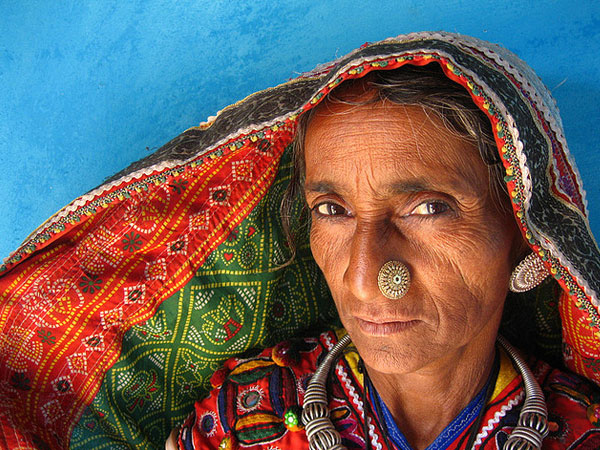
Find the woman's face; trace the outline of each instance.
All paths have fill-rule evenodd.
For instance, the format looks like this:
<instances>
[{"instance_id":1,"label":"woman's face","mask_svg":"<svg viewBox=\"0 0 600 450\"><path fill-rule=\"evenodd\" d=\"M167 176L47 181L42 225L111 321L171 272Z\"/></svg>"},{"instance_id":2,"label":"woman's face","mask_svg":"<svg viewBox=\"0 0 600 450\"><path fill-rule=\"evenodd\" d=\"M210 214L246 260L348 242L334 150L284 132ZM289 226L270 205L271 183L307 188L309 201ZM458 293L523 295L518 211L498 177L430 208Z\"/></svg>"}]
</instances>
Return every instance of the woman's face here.
<instances>
[{"instance_id":1,"label":"woman's face","mask_svg":"<svg viewBox=\"0 0 600 450\"><path fill-rule=\"evenodd\" d=\"M498 329L515 251L522 241L511 217L499 212L489 194L487 170L474 145L449 132L437 116L418 107L377 103L358 107L339 104L326 104L320 108L309 124L305 139L305 196L312 213L311 247L315 259L326 277L341 319L367 366L384 373L406 373L430 366L434 361L447 362L473 346L492 346ZM389 260L399 260L408 267L412 280L407 294L400 299L390 300L382 295L377 285L377 275L382 265Z\"/></svg>"}]
</instances>

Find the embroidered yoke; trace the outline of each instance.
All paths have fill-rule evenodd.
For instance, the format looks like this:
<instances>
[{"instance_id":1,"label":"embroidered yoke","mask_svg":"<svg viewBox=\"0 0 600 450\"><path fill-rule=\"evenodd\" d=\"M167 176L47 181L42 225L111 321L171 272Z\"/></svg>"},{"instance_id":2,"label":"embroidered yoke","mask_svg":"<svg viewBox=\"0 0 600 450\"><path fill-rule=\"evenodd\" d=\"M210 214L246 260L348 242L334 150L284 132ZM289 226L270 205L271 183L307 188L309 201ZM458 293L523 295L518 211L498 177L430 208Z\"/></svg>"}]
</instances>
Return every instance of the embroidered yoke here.
<instances>
[{"instance_id":1,"label":"embroidered yoke","mask_svg":"<svg viewBox=\"0 0 600 450\"><path fill-rule=\"evenodd\" d=\"M179 449L228 449L241 448L264 449L308 449L308 442L300 421L301 407L306 387L319 362L346 331L324 332L318 337L283 342L248 359L231 358L212 378L214 389L206 399L196 403L194 411L182 427L178 441ZM585 449L600 448L600 430L592 426L600 413L600 393L597 387L579 376L554 369L542 361L530 361L530 366L545 393L549 414L550 435L545 439L543 449ZM365 407L364 377L359 368L359 356L354 347L350 347L337 362L328 379L329 407L332 421L342 438L342 444L349 449L361 449L394 450L375 416L364 412L375 409ZM524 398L522 379L505 353L500 350L500 363L492 392L481 413L481 420L474 416L458 435L443 448L453 450L466 449L472 435L475 449L501 449L512 429L516 426Z\"/></svg>"}]
</instances>

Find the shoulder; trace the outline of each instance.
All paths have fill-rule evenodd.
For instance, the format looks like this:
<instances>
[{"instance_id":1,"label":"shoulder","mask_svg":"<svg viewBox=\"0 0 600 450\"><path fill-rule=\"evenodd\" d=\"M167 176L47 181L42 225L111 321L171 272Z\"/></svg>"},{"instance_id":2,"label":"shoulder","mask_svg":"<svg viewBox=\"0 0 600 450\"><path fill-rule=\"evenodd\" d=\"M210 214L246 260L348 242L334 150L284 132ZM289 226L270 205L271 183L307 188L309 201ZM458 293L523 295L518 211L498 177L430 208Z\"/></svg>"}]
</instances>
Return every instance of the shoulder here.
<instances>
[{"instance_id":1,"label":"shoulder","mask_svg":"<svg viewBox=\"0 0 600 450\"><path fill-rule=\"evenodd\" d=\"M325 332L318 337L289 340L263 350L251 357L231 358L210 378L213 389L207 398L195 403L193 412L181 428L178 440L180 448L234 448L240 445L270 448L274 445L283 448L308 448L305 434L299 430L301 407L305 388L321 357L337 339L335 332Z\"/></svg>"},{"instance_id":2,"label":"shoulder","mask_svg":"<svg viewBox=\"0 0 600 450\"><path fill-rule=\"evenodd\" d=\"M600 448L600 388L592 382L576 374L554 368L540 360L531 365L535 375L545 395L548 412L549 435L544 442L544 449L577 449Z\"/></svg>"}]
</instances>

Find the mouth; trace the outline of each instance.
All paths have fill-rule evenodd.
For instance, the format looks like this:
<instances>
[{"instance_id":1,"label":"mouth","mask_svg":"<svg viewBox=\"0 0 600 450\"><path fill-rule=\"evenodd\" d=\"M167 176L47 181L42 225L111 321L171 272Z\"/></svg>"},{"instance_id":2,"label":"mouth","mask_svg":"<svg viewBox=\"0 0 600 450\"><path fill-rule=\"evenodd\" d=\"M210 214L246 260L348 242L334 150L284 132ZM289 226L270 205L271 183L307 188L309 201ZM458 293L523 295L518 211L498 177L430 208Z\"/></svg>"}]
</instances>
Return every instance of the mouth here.
<instances>
[{"instance_id":1,"label":"mouth","mask_svg":"<svg viewBox=\"0 0 600 450\"><path fill-rule=\"evenodd\" d=\"M363 333L375 336L386 336L399 333L407 330L417 325L419 321L418 320L396 321L392 321L384 320L380 321L371 319L372 320L367 320L356 318L357 322Z\"/></svg>"}]
</instances>

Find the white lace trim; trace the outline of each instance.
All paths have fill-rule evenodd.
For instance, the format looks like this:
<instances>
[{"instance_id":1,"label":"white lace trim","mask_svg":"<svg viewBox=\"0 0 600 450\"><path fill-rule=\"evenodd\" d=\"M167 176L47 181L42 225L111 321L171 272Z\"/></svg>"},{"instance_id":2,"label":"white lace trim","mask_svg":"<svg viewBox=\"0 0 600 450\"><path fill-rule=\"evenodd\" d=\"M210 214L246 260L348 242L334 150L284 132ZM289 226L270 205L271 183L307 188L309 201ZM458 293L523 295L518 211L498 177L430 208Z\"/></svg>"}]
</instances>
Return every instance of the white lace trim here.
<instances>
[{"instance_id":1,"label":"white lace trim","mask_svg":"<svg viewBox=\"0 0 600 450\"><path fill-rule=\"evenodd\" d=\"M382 446L378 439L379 439L374 426L370 417L367 416L365 420L364 406L359 396L346 373L342 364L338 362L336 369L338 375L342 380L351 397L354 404L361 415L361 418L366 421L372 446L377 450L381 450Z\"/></svg>"},{"instance_id":2,"label":"white lace trim","mask_svg":"<svg viewBox=\"0 0 600 450\"><path fill-rule=\"evenodd\" d=\"M495 427L495 425L499 423L500 419L505 416L507 412L511 410L514 406L518 404L523 400L525 393L524 391L521 391L515 398L510 400L507 404L502 406L500 410L495 413L495 414L482 429L480 433L476 437L476 439L473 445L473 448L482 444L483 438L484 440Z\"/></svg>"}]
</instances>

